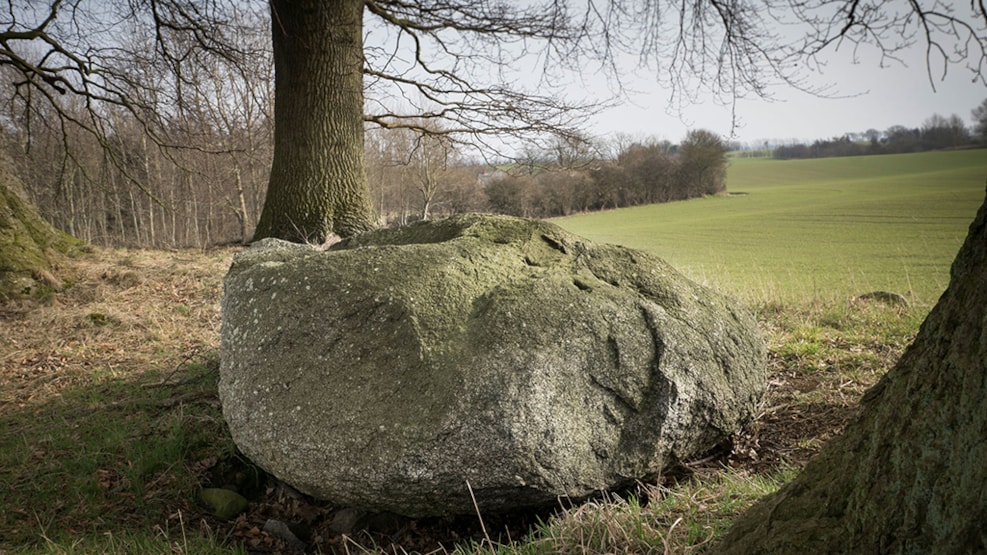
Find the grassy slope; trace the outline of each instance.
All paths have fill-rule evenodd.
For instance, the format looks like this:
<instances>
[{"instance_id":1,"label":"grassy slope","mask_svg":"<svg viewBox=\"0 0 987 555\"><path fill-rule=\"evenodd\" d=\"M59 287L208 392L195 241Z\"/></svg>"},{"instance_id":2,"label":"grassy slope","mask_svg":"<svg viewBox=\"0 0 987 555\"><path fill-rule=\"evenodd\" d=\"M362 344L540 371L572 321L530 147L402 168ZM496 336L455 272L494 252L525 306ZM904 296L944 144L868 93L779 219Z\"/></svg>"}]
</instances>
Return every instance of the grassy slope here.
<instances>
[{"instance_id":1,"label":"grassy slope","mask_svg":"<svg viewBox=\"0 0 987 555\"><path fill-rule=\"evenodd\" d=\"M903 293L920 306L931 307L948 282L948 268L982 199L987 171L987 151L981 150L792 161L741 159L732 161L728 171L729 196L575 216L556 220L563 226L590 239L615 242L656 252L689 276L754 303L773 301L833 300L880 289Z\"/></svg>"}]
</instances>

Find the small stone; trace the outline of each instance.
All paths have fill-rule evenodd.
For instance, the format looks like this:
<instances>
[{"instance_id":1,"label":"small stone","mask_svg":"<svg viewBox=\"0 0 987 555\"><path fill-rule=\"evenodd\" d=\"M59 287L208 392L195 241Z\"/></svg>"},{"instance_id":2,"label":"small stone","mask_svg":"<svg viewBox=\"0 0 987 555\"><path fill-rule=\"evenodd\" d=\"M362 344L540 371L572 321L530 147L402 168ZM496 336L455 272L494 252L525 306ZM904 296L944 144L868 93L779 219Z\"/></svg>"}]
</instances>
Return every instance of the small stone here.
<instances>
[{"instance_id":1,"label":"small stone","mask_svg":"<svg viewBox=\"0 0 987 555\"><path fill-rule=\"evenodd\" d=\"M202 490L200 497L201 501L209 508L216 517L226 520L230 520L246 510L249 504L246 498L235 492L224 488L207 488Z\"/></svg>"},{"instance_id":2,"label":"small stone","mask_svg":"<svg viewBox=\"0 0 987 555\"><path fill-rule=\"evenodd\" d=\"M292 549L301 551L305 549L306 543L300 540L292 531L288 525L281 521L273 519L269 519L263 527L263 531L284 541Z\"/></svg>"},{"instance_id":3,"label":"small stone","mask_svg":"<svg viewBox=\"0 0 987 555\"><path fill-rule=\"evenodd\" d=\"M368 514L368 512L353 508L343 508L336 512L329 524L329 530L335 534L350 534L355 530L361 527L361 522L365 520Z\"/></svg>"}]
</instances>

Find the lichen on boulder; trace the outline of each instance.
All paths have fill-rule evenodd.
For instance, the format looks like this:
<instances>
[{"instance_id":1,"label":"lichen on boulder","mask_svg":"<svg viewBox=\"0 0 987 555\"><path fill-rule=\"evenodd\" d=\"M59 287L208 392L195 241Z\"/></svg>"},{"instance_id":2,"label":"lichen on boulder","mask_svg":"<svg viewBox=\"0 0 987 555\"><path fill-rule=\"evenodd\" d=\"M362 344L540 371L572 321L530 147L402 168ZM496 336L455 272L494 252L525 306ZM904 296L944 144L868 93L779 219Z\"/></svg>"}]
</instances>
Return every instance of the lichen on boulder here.
<instances>
[{"instance_id":1,"label":"lichen on boulder","mask_svg":"<svg viewBox=\"0 0 987 555\"><path fill-rule=\"evenodd\" d=\"M505 217L471 215L352 237L324 252L270 239L237 255L226 278L223 310L220 397L235 442L255 463L301 491L348 506L415 516L473 513L473 498L483 511L501 511L556 503L560 497L579 498L653 478L675 462L709 449L751 420L766 385L765 347L752 318L727 298L687 280L656 256L616 246L593 244L549 223Z\"/></svg>"}]
</instances>

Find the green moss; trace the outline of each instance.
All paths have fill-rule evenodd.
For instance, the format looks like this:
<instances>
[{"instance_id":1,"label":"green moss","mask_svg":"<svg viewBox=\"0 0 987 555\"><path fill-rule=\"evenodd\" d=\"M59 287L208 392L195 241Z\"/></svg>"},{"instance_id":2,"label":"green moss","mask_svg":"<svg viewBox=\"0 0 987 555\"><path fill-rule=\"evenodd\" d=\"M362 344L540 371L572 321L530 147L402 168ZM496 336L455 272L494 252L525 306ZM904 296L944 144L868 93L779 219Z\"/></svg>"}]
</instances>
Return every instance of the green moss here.
<instances>
[{"instance_id":1,"label":"green moss","mask_svg":"<svg viewBox=\"0 0 987 555\"><path fill-rule=\"evenodd\" d=\"M82 242L54 228L42 219L37 210L18 195L11 185L0 182L0 301L28 295L42 295L61 286L61 282L52 273L54 267L62 256L79 252Z\"/></svg>"},{"instance_id":2,"label":"green moss","mask_svg":"<svg viewBox=\"0 0 987 555\"><path fill-rule=\"evenodd\" d=\"M221 488L206 488L200 494L200 500L207 505L215 516L223 520L230 520L246 510L249 504L246 498L233 491Z\"/></svg>"},{"instance_id":3,"label":"green moss","mask_svg":"<svg viewBox=\"0 0 987 555\"><path fill-rule=\"evenodd\" d=\"M94 312L87 315L87 320L96 327L102 327L106 326L117 325L120 323L119 319L113 316L97 312Z\"/></svg>"}]
</instances>

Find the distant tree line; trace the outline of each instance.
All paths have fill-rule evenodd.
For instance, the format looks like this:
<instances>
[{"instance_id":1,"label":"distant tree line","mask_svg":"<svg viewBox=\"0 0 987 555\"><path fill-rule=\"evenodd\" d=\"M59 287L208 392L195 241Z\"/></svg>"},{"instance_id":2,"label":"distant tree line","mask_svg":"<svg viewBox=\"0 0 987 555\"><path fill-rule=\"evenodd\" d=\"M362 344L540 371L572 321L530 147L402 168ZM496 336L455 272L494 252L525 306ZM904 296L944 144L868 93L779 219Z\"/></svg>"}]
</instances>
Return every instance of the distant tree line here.
<instances>
[{"instance_id":1,"label":"distant tree line","mask_svg":"<svg viewBox=\"0 0 987 555\"><path fill-rule=\"evenodd\" d=\"M882 132L872 129L862 133L851 133L840 137L827 140L818 140L810 144L795 144L776 147L773 153L775 159L793 159L907 153L974 146L978 144L987 145L987 98L981 105L972 111L975 124L972 129L968 128L960 117L954 114L948 117L936 114L927 119L920 128L909 128L899 125L893 126Z\"/></svg>"},{"instance_id":2,"label":"distant tree line","mask_svg":"<svg viewBox=\"0 0 987 555\"><path fill-rule=\"evenodd\" d=\"M508 171L493 172L481 178L490 210L497 213L528 217L551 217L583 212L695 198L725 192L727 144L717 135L704 129L689 132L680 145L674 145L666 141L649 140L610 145L616 151L611 155L595 155L560 144L554 151L555 158L543 156L527 166Z\"/></svg>"}]
</instances>

